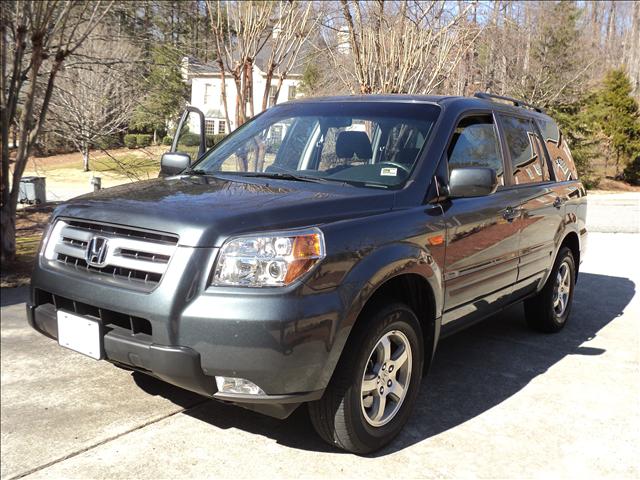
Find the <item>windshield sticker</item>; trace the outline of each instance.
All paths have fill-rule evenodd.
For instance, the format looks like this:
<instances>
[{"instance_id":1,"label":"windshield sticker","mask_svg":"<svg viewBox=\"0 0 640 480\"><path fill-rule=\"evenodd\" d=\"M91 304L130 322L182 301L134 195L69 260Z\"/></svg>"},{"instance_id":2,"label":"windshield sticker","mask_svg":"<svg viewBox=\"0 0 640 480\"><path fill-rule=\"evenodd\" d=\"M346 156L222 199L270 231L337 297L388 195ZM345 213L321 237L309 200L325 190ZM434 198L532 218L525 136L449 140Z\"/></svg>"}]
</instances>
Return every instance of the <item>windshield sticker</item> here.
<instances>
[{"instance_id":1,"label":"windshield sticker","mask_svg":"<svg viewBox=\"0 0 640 480\"><path fill-rule=\"evenodd\" d=\"M393 176L393 177L397 176L397 168L385 167L381 169L380 175L383 176Z\"/></svg>"}]
</instances>

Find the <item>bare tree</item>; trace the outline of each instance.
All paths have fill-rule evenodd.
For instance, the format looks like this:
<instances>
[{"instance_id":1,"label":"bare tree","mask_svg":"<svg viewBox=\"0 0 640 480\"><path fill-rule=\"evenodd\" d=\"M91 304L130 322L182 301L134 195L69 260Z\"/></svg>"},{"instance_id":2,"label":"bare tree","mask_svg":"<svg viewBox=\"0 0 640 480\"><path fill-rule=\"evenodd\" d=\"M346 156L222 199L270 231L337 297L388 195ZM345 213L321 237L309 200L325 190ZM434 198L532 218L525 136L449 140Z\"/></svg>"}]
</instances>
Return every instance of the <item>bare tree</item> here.
<instances>
[{"instance_id":1,"label":"bare tree","mask_svg":"<svg viewBox=\"0 0 640 480\"><path fill-rule=\"evenodd\" d=\"M443 0L415 1L408 0L364 2L341 0L342 17L349 33L349 56L352 63L344 62L345 54L336 47L333 56L336 67L343 71L342 77L354 91L354 83L360 93L430 93L437 89L456 67L476 38L479 30L464 20L475 2L464 4L461 9Z\"/></svg>"},{"instance_id":2,"label":"bare tree","mask_svg":"<svg viewBox=\"0 0 640 480\"><path fill-rule=\"evenodd\" d=\"M82 155L84 171L89 171L89 150L102 140L126 130L130 119L137 104L137 85L135 81L140 52L125 40L108 38L105 32L95 35L79 49L73 66L68 66L58 79L51 102L52 132L72 143Z\"/></svg>"},{"instance_id":3,"label":"bare tree","mask_svg":"<svg viewBox=\"0 0 640 480\"><path fill-rule=\"evenodd\" d=\"M112 2L86 2L51 0L29 1L2 2L0 14L0 106L2 145L2 185L0 215L1 234L0 243L0 256L2 261L14 260L15 256L15 224L19 185L30 153L45 123L56 79L66 60L74 54L111 7ZM18 145L14 160L13 172L10 179L8 138L10 125L16 122L18 133Z\"/></svg>"},{"instance_id":4,"label":"bare tree","mask_svg":"<svg viewBox=\"0 0 640 480\"><path fill-rule=\"evenodd\" d=\"M636 97L640 97L640 2L634 2L632 8L631 25L625 34L626 60L627 68L629 72L630 78Z\"/></svg>"},{"instance_id":5,"label":"bare tree","mask_svg":"<svg viewBox=\"0 0 640 480\"><path fill-rule=\"evenodd\" d=\"M275 93L275 100L277 101L283 82L295 65L302 47L307 41L313 29L317 23L317 17L312 18L312 2L307 2L304 6L297 2L288 1L279 3L274 22L274 34L267 46L271 51L265 67L266 75L262 103L262 110L267 109L272 82L276 75L278 80Z\"/></svg>"},{"instance_id":6,"label":"bare tree","mask_svg":"<svg viewBox=\"0 0 640 480\"><path fill-rule=\"evenodd\" d=\"M207 0L207 5L221 82L221 99L223 104L227 125L231 125L230 119L226 80L230 75L233 80L236 92L235 112L238 126L255 114L254 95L253 75L256 58L262 53L266 59L265 70L266 80L262 94L262 110L267 107L273 81L277 78L276 99L284 81L295 66L302 48L317 22L317 17L313 16L312 2L305 3L292 1L269 2Z\"/></svg>"},{"instance_id":7,"label":"bare tree","mask_svg":"<svg viewBox=\"0 0 640 480\"><path fill-rule=\"evenodd\" d=\"M227 124L231 126L226 91L226 81L227 73L231 74L236 88L236 117L238 126L244 123L249 117L254 115L252 74L255 59L269 39L267 32L275 6L274 2L255 2L207 0L207 4L220 74L222 87L221 95Z\"/></svg>"}]
</instances>

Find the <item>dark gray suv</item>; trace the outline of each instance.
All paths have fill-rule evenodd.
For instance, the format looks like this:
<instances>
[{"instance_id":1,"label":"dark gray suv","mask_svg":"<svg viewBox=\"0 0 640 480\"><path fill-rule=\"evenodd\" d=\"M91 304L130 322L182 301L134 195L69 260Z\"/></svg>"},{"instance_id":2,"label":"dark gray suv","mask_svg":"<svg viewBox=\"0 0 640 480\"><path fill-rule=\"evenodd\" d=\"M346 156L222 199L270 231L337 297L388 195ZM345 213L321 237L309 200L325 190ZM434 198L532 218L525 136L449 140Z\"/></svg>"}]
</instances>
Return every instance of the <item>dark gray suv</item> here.
<instances>
[{"instance_id":1,"label":"dark gray suv","mask_svg":"<svg viewBox=\"0 0 640 480\"><path fill-rule=\"evenodd\" d=\"M312 99L278 105L257 116L207 151L203 114L192 107L183 115L171 151L163 156L161 178L106 189L68 202L56 208L37 259L27 311L30 324L65 347L125 368L140 371L194 392L280 418L307 402L314 427L323 439L346 450L364 454L386 445L402 428L414 407L422 378L431 363L439 339L484 318L509 305L524 300L527 323L540 332L557 332L566 324L586 240L586 198L564 137L553 120L540 110L513 99L477 93L476 98L421 96L377 96Z\"/></svg>"}]
</instances>

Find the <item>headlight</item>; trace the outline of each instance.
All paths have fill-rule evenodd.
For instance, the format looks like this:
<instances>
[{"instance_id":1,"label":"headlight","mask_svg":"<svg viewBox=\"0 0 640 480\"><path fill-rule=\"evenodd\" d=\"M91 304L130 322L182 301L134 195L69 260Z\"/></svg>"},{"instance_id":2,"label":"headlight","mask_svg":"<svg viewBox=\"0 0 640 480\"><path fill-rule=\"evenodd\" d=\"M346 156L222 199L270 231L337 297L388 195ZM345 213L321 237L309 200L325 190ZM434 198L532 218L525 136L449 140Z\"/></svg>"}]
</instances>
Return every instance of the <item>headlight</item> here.
<instances>
[{"instance_id":1,"label":"headlight","mask_svg":"<svg viewBox=\"0 0 640 480\"><path fill-rule=\"evenodd\" d=\"M287 286L309 271L325 257L324 237L321 231L315 227L307 230L290 231L238 237L227 240L221 249L215 266L212 284L218 286L236 286L259 287Z\"/></svg>"}]
</instances>

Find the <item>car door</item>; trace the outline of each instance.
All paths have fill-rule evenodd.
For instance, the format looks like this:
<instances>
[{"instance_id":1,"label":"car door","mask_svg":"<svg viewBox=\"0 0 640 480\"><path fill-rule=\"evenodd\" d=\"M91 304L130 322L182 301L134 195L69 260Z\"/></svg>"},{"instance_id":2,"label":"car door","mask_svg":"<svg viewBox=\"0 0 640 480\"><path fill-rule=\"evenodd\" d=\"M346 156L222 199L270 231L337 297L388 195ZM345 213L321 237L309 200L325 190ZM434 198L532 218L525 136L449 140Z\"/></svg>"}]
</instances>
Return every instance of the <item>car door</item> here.
<instances>
[{"instance_id":1,"label":"car door","mask_svg":"<svg viewBox=\"0 0 640 480\"><path fill-rule=\"evenodd\" d=\"M451 138L446 154L449 172L456 168L469 167L487 167L496 170L499 186L495 194L479 197L450 199L442 204L446 226L446 249L444 271L445 293L443 321L443 333L489 315L502 305L507 303L517 276L519 235L518 218L518 193L505 188L503 154L494 117L490 112L465 117L459 121Z\"/></svg>"},{"instance_id":2,"label":"car door","mask_svg":"<svg viewBox=\"0 0 640 480\"><path fill-rule=\"evenodd\" d=\"M520 230L519 247L518 283L514 291L515 295L523 295L536 288L540 280L544 278L553 265L555 252L564 231L565 204L567 196L566 188L551 180L548 158L538 129L533 119L527 116L499 114L499 125L505 145L509 188L518 195L518 209L521 214L517 221Z\"/></svg>"}]
</instances>

